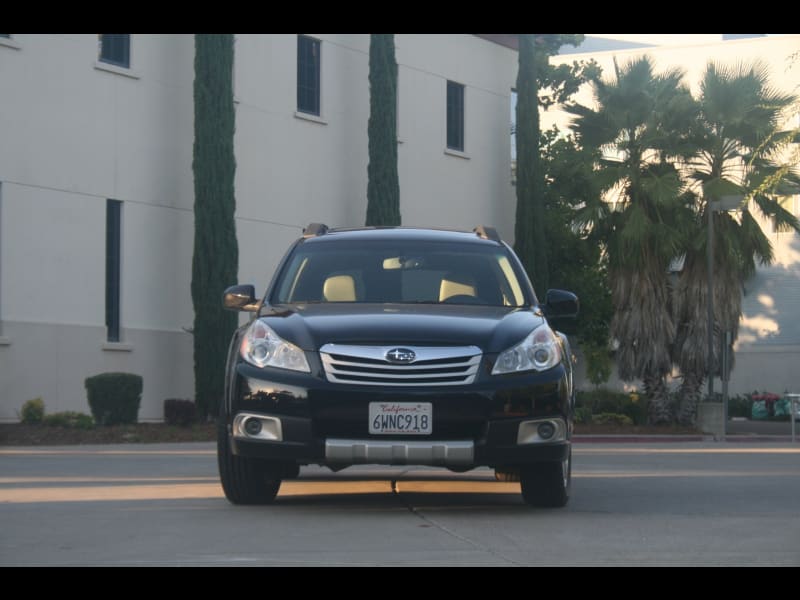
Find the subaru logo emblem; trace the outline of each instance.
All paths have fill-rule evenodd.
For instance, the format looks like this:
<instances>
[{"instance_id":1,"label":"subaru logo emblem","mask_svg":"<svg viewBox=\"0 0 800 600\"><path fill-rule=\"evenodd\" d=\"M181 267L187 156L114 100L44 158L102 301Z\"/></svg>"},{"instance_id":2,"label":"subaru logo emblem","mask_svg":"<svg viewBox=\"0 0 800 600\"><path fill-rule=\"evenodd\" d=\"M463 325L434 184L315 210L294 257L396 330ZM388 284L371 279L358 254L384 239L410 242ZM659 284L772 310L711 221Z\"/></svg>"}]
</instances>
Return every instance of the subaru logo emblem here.
<instances>
[{"instance_id":1,"label":"subaru logo emblem","mask_svg":"<svg viewBox=\"0 0 800 600\"><path fill-rule=\"evenodd\" d=\"M385 353L385 357L388 362L406 364L413 362L416 358L416 354L413 350L406 348L394 348Z\"/></svg>"}]
</instances>

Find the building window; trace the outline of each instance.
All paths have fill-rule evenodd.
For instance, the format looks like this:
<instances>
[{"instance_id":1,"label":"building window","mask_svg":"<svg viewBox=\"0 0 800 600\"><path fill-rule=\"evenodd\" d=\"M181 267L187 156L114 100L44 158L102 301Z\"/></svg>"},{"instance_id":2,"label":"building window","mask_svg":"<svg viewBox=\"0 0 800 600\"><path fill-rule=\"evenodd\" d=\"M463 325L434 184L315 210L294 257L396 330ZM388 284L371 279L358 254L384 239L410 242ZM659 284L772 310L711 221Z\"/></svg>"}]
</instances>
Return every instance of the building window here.
<instances>
[{"instance_id":1,"label":"building window","mask_svg":"<svg viewBox=\"0 0 800 600\"><path fill-rule=\"evenodd\" d=\"M120 302L121 236L121 208L122 202L108 199L106 205L106 316L105 321L107 329L107 341L112 342L120 342Z\"/></svg>"},{"instance_id":2,"label":"building window","mask_svg":"<svg viewBox=\"0 0 800 600\"><path fill-rule=\"evenodd\" d=\"M319 40L298 34L297 59L297 111L320 116L320 54L321 46Z\"/></svg>"},{"instance_id":3,"label":"building window","mask_svg":"<svg viewBox=\"0 0 800 600\"><path fill-rule=\"evenodd\" d=\"M463 152L464 150L464 86L451 81L447 81L447 148Z\"/></svg>"},{"instance_id":4,"label":"building window","mask_svg":"<svg viewBox=\"0 0 800 600\"><path fill-rule=\"evenodd\" d=\"M99 61L126 68L130 68L130 34L99 34Z\"/></svg>"}]
</instances>

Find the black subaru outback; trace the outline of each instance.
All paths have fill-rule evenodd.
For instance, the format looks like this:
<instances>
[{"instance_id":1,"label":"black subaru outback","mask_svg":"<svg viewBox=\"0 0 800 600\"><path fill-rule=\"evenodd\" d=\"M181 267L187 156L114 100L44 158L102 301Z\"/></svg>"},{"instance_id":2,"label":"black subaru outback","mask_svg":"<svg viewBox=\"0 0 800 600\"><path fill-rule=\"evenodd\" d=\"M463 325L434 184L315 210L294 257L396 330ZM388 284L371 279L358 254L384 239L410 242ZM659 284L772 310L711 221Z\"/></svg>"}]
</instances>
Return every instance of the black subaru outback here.
<instances>
[{"instance_id":1,"label":"black subaru outback","mask_svg":"<svg viewBox=\"0 0 800 600\"><path fill-rule=\"evenodd\" d=\"M577 315L578 299L569 292L550 289L541 305L517 257L492 228L481 226L470 232L414 228L332 229L313 223L285 254L263 298L257 300L253 285L236 285L224 291L225 307L254 313L250 322L236 331L231 342L226 371L226 392L219 418L218 459L222 485L229 501L239 504L270 503L277 495L282 479L297 477L300 465L317 464L336 470L355 464L439 465L459 472L482 466L494 467L498 480L520 480L523 499L532 506L565 506L570 495L572 415L574 404L572 356L566 337L552 329L560 319Z\"/></svg>"}]
</instances>

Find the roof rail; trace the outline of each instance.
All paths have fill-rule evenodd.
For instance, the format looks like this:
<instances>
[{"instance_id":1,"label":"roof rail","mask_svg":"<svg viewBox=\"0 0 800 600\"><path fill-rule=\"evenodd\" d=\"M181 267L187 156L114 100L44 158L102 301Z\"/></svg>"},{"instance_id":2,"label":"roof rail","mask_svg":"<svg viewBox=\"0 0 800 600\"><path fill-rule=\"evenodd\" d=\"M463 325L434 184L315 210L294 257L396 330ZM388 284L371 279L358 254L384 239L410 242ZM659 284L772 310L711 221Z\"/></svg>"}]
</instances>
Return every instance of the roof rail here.
<instances>
[{"instance_id":1,"label":"roof rail","mask_svg":"<svg viewBox=\"0 0 800 600\"><path fill-rule=\"evenodd\" d=\"M319 236L323 235L328 232L329 229L327 225L319 223L311 223L303 229L303 237L306 238Z\"/></svg>"},{"instance_id":2,"label":"roof rail","mask_svg":"<svg viewBox=\"0 0 800 600\"><path fill-rule=\"evenodd\" d=\"M502 241L496 229L493 227L483 225L479 225L472 230L481 238L499 242Z\"/></svg>"}]
</instances>

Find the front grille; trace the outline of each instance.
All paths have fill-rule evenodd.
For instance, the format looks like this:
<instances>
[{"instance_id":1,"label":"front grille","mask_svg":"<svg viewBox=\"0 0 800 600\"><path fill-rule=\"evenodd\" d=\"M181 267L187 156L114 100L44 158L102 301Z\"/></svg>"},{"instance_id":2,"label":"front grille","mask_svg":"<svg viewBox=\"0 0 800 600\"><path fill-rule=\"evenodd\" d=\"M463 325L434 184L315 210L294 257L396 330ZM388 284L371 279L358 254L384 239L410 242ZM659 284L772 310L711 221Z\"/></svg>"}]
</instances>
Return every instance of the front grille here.
<instances>
[{"instance_id":1,"label":"front grille","mask_svg":"<svg viewBox=\"0 0 800 600\"><path fill-rule=\"evenodd\" d=\"M480 349L474 346L456 347L433 347L403 346L402 350L411 350L415 356L414 360L406 364L398 364L387 360L387 355L397 346L363 346L332 344L326 344L319 350L327 378L332 382L360 385L405 386L423 386L468 385L474 381L482 356Z\"/></svg>"}]
</instances>

